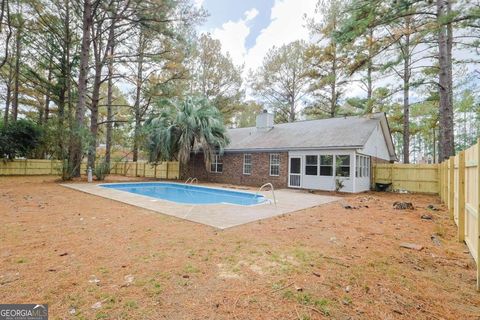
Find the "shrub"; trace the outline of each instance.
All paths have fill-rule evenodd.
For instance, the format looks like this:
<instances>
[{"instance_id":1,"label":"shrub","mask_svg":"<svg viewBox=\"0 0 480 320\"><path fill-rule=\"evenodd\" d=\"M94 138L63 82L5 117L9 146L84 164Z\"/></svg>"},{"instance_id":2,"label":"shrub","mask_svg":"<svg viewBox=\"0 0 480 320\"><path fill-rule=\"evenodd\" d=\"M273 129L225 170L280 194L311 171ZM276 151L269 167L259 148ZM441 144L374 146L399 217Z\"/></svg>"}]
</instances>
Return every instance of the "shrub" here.
<instances>
[{"instance_id":1,"label":"shrub","mask_svg":"<svg viewBox=\"0 0 480 320\"><path fill-rule=\"evenodd\" d=\"M14 122L9 122L7 126L0 126L0 158L13 159L18 156L23 157L29 156L36 147L40 144L43 134L43 132L40 127L33 122L28 120L21 119Z\"/></svg>"},{"instance_id":2,"label":"shrub","mask_svg":"<svg viewBox=\"0 0 480 320\"><path fill-rule=\"evenodd\" d=\"M335 182L336 183L335 190L337 192L341 191L344 187L344 182L340 179L336 179Z\"/></svg>"},{"instance_id":3,"label":"shrub","mask_svg":"<svg viewBox=\"0 0 480 320\"><path fill-rule=\"evenodd\" d=\"M105 178L109 173L110 169L108 164L104 161L102 161L102 162L96 165L94 170L93 173L97 179L97 180L101 181L105 179Z\"/></svg>"},{"instance_id":4,"label":"shrub","mask_svg":"<svg viewBox=\"0 0 480 320\"><path fill-rule=\"evenodd\" d=\"M67 181L72 180L74 176L74 170L73 166L69 160L68 159L64 159L62 163L62 180Z\"/></svg>"}]
</instances>

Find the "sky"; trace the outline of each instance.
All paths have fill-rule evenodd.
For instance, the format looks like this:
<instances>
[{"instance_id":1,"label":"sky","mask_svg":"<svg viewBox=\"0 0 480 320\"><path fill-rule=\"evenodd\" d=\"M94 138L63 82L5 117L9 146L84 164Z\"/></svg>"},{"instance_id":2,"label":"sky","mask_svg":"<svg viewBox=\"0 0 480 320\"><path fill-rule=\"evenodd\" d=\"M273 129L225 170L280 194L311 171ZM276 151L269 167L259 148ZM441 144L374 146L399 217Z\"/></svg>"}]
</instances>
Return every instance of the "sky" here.
<instances>
[{"instance_id":1,"label":"sky","mask_svg":"<svg viewBox=\"0 0 480 320\"><path fill-rule=\"evenodd\" d=\"M235 65L244 65L244 78L248 73L250 69L254 70L261 66L263 60L268 50L274 46L280 46L296 40L310 40L310 35L306 26L305 15L318 21L319 13L314 11L318 0L193 0L196 5L207 10L209 17L198 29L199 33L210 33L213 38L220 40L223 53L229 52ZM348 97L359 96L365 96L365 91L359 86L358 82L351 81L344 95ZM456 48L454 54L457 59L471 59L473 53ZM381 85L397 85L399 80L392 75L381 79ZM417 93L412 90L411 95L412 102L418 100ZM472 73L476 66L470 63L465 68Z\"/></svg>"},{"instance_id":2,"label":"sky","mask_svg":"<svg viewBox=\"0 0 480 320\"><path fill-rule=\"evenodd\" d=\"M280 46L300 39L309 40L309 34L305 26L305 14L313 16L317 0L195 0L196 4L205 8L210 14L206 21L199 29L199 33L210 33L213 38L220 40L223 52L229 52L235 64L244 66L246 73L250 69L255 69L260 66L267 51L274 46Z\"/></svg>"}]
</instances>

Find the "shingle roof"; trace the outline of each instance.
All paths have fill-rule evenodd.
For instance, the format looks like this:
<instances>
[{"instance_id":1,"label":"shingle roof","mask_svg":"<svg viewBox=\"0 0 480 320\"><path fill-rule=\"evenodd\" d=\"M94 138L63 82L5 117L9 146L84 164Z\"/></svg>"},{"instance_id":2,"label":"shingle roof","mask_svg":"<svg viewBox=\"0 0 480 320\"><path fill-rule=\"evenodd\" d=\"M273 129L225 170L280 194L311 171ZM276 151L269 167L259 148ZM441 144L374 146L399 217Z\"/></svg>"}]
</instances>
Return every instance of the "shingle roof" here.
<instances>
[{"instance_id":1,"label":"shingle roof","mask_svg":"<svg viewBox=\"0 0 480 320\"><path fill-rule=\"evenodd\" d=\"M231 141L225 150L227 151L260 150L290 150L313 149L340 148L345 148L349 147L358 148L364 146L370 136L380 121L379 114L371 116L356 116L315 120L301 121L291 123L277 124L270 130L260 130L255 127L229 129L228 132Z\"/></svg>"}]
</instances>

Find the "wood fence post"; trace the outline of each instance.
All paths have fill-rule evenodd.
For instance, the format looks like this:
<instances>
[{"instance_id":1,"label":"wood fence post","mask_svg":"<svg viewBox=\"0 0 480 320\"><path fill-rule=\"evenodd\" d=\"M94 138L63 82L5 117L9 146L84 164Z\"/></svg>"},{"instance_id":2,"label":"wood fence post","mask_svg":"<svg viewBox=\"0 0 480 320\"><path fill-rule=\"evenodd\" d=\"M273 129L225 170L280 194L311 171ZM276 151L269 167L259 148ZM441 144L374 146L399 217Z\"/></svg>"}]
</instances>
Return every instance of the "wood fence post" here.
<instances>
[{"instance_id":1,"label":"wood fence post","mask_svg":"<svg viewBox=\"0 0 480 320\"><path fill-rule=\"evenodd\" d=\"M476 188L477 196L477 240L476 238L477 243L476 246L477 250L476 254L477 258L476 262L477 266L477 283L476 287L477 291L480 291L480 137L477 141L477 153L476 157L477 169L477 180L476 178L477 184Z\"/></svg>"},{"instance_id":2,"label":"wood fence post","mask_svg":"<svg viewBox=\"0 0 480 320\"><path fill-rule=\"evenodd\" d=\"M454 216L454 195L455 197L454 184L455 162L455 158L454 156L450 156L449 161L450 166L449 175L449 181L448 198L450 216L453 220Z\"/></svg>"},{"instance_id":3,"label":"wood fence post","mask_svg":"<svg viewBox=\"0 0 480 320\"><path fill-rule=\"evenodd\" d=\"M446 193L445 195L446 182L445 177L447 176L446 172L447 173L446 161L444 160L442 163L442 200L445 204L446 202L446 197L445 199Z\"/></svg>"},{"instance_id":4,"label":"wood fence post","mask_svg":"<svg viewBox=\"0 0 480 320\"><path fill-rule=\"evenodd\" d=\"M440 187L439 194L440 192L440 196L442 203L444 200L444 196L443 192L444 184L444 165L442 161L439 165L440 169L439 175Z\"/></svg>"},{"instance_id":5,"label":"wood fence post","mask_svg":"<svg viewBox=\"0 0 480 320\"><path fill-rule=\"evenodd\" d=\"M465 151L461 151L459 155L458 179L458 241L463 242L465 238Z\"/></svg>"},{"instance_id":6,"label":"wood fence post","mask_svg":"<svg viewBox=\"0 0 480 320\"><path fill-rule=\"evenodd\" d=\"M440 162L438 165L438 193L440 197L441 201L442 199L442 173L443 175L442 169L442 165Z\"/></svg>"},{"instance_id":7,"label":"wood fence post","mask_svg":"<svg viewBox=\"0 0 480 320\"><path fill-rule=\"evenodd\" d=\"M444 160L444 168L445 166L444 175L444 201L447 205L448 207L448 176L449 178L448 172L449 174L448 161L446 160Z\"/></svg>"},{"instance_id":8,"label":"wood fence post","mask_svg":"<svg viewBox=\"0 0 480 320\"><path fill-rule=\"evenodd\" d=\"M445 160L442 163L443 170L442 171L442 201L445 203L447 203L446 198L446 192L445 192L447 185L446 176L447 178L447 164Z\"/></svg>"},{"instance_id":9,"label":"wood fence post","mask_svg":"<svg viewBox=\"0 0 480 320\"><path fill-rule=\"evenodd\" d=\"M449 160L445 160L445 183L444 194L445 202L447 206L448 212L450 208L449 202L448 204L449 197L448 197L449 179L449 169L450 171L449 164Z\"/></svg>"},{"instance_id":10,"label":"wood fence post","mask_svg":"<svg viewBox=\"0 0 480 320\"><path fill-rule=\"evenodd\" d=\"M442 172L441 165L439 162L437 165L437 173L438 189L438 194L440 197L441 200L442 180L441 182Z\"/></svg>"},{"instance_id":11,"label":"wood fence post","mask_svg":"<svg viewBox=\"0 0 480 320\"><path fill-rule=\"evenodd\" d=\"M393 191L393 168L394 164L390 164L390 177L392 188Z\"/></svg>"}]
</instances>

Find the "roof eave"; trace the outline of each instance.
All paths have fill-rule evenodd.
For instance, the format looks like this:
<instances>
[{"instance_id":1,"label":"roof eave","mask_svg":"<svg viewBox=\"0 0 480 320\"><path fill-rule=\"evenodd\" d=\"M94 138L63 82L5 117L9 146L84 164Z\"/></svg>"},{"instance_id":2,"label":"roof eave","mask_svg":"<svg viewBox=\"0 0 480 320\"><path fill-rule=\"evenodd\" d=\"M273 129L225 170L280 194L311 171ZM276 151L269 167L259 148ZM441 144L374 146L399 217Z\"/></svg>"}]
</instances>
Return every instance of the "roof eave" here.
<instances>
[{"instance_id":1,"label":"roof eave","mask_svg":"<svg viewBox=\"0 0 480 320\"><path fill-rule=\"evenodd\" d=\"M224 151L227 152L276 152L299 151L322 150L330 150L335 149L339 150L350 149L355 149L362 148L364 145L351 145L347 146L332 146L310 147L294 147L272 148L245 148L235 149L225 148Z\"/></svg>"}]
</instances>

